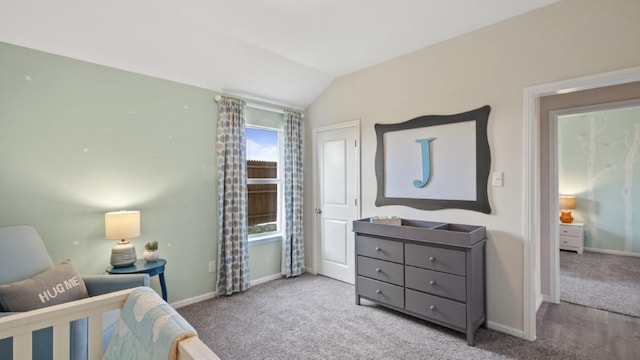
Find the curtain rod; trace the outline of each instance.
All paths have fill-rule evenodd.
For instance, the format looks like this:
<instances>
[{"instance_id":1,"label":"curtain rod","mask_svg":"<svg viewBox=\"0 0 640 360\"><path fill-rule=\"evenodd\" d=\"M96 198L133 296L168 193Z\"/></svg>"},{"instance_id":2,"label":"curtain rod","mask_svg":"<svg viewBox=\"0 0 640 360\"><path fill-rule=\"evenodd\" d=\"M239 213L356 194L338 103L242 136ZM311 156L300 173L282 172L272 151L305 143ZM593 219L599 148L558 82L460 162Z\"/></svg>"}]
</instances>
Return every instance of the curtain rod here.
<instances>
[{"instance_id":1,"label":"curtain rod","mask_svg":"<svg viewBox=\"0 0 640 360\"><path fill-rule=\"evenodd\" d=\"M272 107L259 104L252 103L250 102L246 102L246 106L249 107L256 109L263 110L280 114L284 114L284 110L279 108ZM216 95L214 98L216 102L220 101L222 97L221 95ZM304 118L304 114L302 114L303 119Z\"/></svg>"}]
</instances>

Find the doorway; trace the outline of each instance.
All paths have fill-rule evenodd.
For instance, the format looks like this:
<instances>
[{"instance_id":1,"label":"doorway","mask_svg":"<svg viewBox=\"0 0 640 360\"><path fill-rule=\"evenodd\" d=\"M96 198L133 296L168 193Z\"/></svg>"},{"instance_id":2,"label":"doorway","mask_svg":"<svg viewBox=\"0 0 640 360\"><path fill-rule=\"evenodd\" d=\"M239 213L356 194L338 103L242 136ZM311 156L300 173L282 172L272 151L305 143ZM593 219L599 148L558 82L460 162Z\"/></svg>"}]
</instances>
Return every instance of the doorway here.
<instances>
[{"instance_id":1,"label":"doorway","mask_svg":"<svg viewBox=\"0 0 640 360\"><path fill-rule=\"evenodd\" d=\"M549 190L549 165L548 114L550 110L593 104L627 100L640 97L640 67L637 67L608 73L530 87L525 90L524 104L525 118L525 134L523 147L524 155L524 236L525 240L524 253L524 307L523 311L524 329L523 338L535 341L536 331L536 311L544 299L548 301L551 281L550 253L551 225L557 223L555 216L551 222L551 198ZM566 104L567 99L576 97L571 104Z\"/></svg>"},{"instance_id":2,"label":"doorway","mask_svg":"<svg viewBox=\"0 0 640 360\"><path fill-rule=\"evenodd\" d=\"M582 286L570 286L561 292L561 257L565 259L565 275L571 263L575 269L583 267L593 258L595 267L603 256L590 255L581 258L565 253L559 253L560 249L575 249L575 246L565 246L559 239L565 242L580 239L579 249L586 247L593 252L622 255L631 253L633 249L633 204L638 207L638 197L632 190L635 163L640 157L640 100L623 101L554 110L549 113L549 178L550 210L550 223L557 222L560 195L572 196L574 200L574 223L561 225L561 229L581 230L575 237L559 234L558 227L550 226L550 291L547 301L558 303L563 300L587 306L611 310L595 297L603 291L597 281L593 282L566 276L565 281L572 279L571 284L578 282ZM593 289L590 295L582 294L581 287ZM594 280L603 275L593 273Z\"/></svg>"},{"instance_id":3,"label":"doorway","mask_svg":"<svg viewBox=\"0 0 640 360\"><path fill-rule=\"evenodd\" d=\"M354 254L355 248L352 227L353 221L358 219L360 214L359 183L359 120L354 120L313 130L315 206L315 217L314 222L315 236L317 273L352 284L355 284Z\"/></svg>"}]
</instances>

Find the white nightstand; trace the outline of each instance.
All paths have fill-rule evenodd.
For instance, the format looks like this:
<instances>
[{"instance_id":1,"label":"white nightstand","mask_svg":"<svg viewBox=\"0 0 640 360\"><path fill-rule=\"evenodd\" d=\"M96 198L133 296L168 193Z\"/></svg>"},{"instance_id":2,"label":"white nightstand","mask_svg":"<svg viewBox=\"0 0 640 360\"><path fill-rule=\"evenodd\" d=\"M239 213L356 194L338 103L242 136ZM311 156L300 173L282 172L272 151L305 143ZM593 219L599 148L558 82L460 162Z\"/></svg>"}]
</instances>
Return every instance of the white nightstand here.
<instances>
[{"instance_id":1,"label":"white nightstand","mask_svg":"<svg viewBox=\"0 0 640 360\"><path fill-rule=\"evenodd\" d=\"M584 236L583 223L559 223L559 245L560 249L567 250L575 251L579 254L583 254L584 248Z\"/></svg>"}]
</instances>

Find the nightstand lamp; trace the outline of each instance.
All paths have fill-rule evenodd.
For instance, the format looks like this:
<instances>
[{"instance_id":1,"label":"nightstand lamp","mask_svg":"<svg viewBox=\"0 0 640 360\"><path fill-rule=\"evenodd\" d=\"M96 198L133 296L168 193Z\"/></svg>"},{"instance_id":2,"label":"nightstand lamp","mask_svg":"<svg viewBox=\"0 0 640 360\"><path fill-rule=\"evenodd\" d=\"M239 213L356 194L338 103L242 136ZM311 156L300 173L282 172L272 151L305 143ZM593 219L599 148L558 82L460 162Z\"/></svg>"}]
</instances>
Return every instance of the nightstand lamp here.
<instances>
[{"instance_id":1,"label":"nightstand lamp","mask_svg":"<svg viewBox=\"0 0 640 360\"><path fill-rule=\"evenodd\" d=\"M105 215L105 238L119 241L112 249L110 264L114 267L128 267L135 263L136 259L136 253L135 248L127 239L140 236L140 211L119 211L115 212L107 212Z\"/></svg>"},{"instance_id":2,"label":"nightstand lamp","mask_svg":"<svg viewBox=\"0 0 640 360\"><path fill-rule=\"evenodd\" d=\"M573 219L571 211L572 210L576 209L576 196L559 196L559 207L561 212L560 219L561 223L572 223L574 219Z\"/></svg>"}]
</instances>

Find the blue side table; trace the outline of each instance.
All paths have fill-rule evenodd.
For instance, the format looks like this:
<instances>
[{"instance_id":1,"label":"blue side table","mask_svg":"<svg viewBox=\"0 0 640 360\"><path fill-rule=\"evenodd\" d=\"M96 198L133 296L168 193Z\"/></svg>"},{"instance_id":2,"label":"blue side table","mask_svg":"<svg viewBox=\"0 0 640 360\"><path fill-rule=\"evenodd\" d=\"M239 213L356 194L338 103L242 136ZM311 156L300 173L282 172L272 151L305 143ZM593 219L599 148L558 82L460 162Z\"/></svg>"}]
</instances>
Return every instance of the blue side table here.
<instances>
[{"instance_id":1,"label":"blue side table","mask_svg":"<svg viewBox=\"0 0 640 360\"><path fill-rule=\"evenodd\" d=\"M145 273L151 276L158 275L160 282L163 300L167 301L167 293L164 275L166 260L160 259L154 262L148 262L143 259L138 259L133 265L126 267L115 267L111 266L106 269L106 272L110 274L130 274Z\"/></svg>"}]
</instances>

